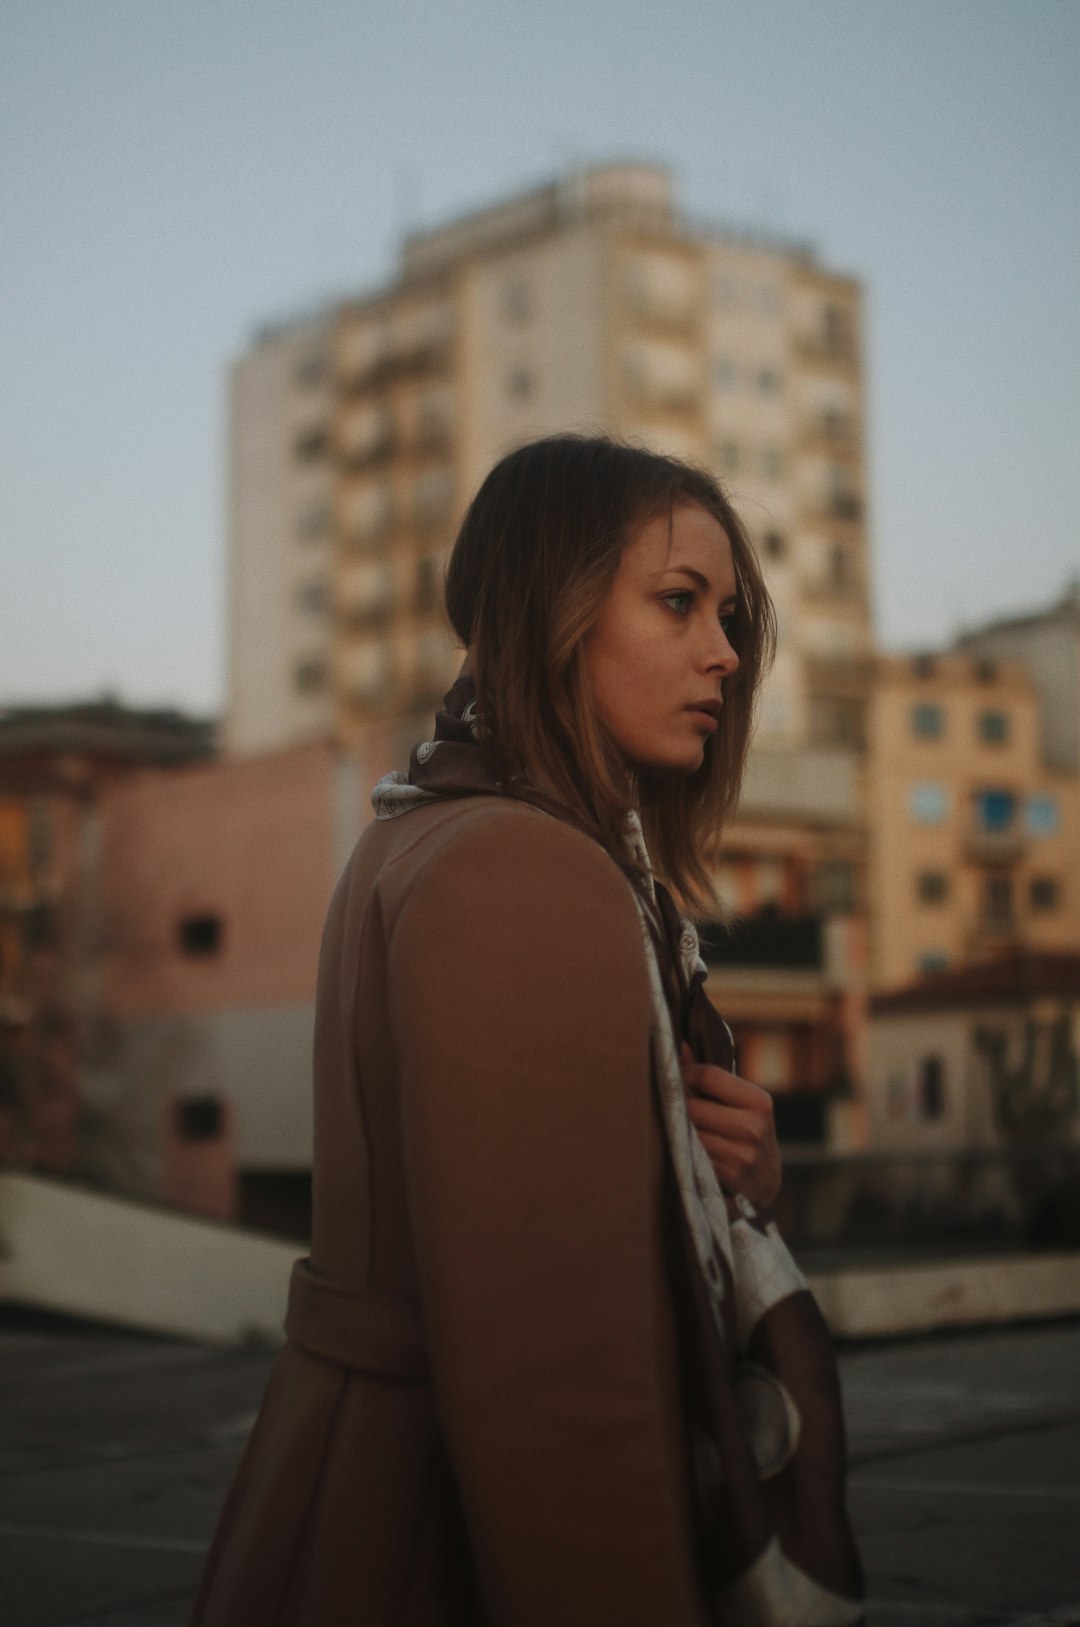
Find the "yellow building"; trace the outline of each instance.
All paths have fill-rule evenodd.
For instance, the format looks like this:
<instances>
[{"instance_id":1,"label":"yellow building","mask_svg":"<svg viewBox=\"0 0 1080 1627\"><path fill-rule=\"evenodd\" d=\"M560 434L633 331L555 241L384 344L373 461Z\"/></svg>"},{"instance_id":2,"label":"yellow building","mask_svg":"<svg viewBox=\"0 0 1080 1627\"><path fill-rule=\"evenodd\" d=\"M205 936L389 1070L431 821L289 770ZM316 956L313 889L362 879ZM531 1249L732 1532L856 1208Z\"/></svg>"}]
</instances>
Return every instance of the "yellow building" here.
<instances>
[{"instance_id":1,"label":"yellow building","mask_svg":"<svg viewBox=\"0 0 1080 1627\"><path fill-rule=\"evenodd\" d=\"M386 288L263 333L235 366L232 393L229 679L226 748L253 752L332 732L348 742L377 718L428 718L457 661L439 607L442 570L463 507L497 457L522 440L558 430L608 430L703 463L723 478L759 546L780 617L779 655L763 699L759 737L765 743L860 747L870 646L859 286L797 245L749 240L681 218L668 172L651 165L611 165L578 173L405 241L399 270Z\"/></svg>"},{"instance_id":2,"label":"yellow building","mask_svg":"<svg viewBox=\"0 0 1080 1627\"><path fill-rule=\"evenodd\" d=\"M867 810L870 839L871 978L873 987L882 990L908 984L917 976L1022 950L1067 951L1080 947L1080 784L1075 770L1047 764L1043 750L1040 693L1028 668L974 652L879 656L870 713Z\"/></svg>"}]
</instances>

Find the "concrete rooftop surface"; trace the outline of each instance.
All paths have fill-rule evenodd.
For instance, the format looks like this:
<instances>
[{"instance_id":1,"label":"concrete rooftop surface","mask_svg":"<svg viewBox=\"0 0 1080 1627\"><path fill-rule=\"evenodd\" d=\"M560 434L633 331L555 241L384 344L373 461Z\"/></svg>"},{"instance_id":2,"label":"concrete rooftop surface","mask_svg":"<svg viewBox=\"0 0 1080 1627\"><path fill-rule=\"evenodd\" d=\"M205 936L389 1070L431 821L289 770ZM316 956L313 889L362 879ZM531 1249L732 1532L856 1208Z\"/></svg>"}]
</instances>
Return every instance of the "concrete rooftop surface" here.
<instances>
[{"instance_id":1,"label":"concrete rooftop surface","mask_svg":"<svg viewBox=\"0 0 1080 1627\"><path fill-rule=\"evenodd\" d=\"M252 1421L273 1357L265 1351L225 1350L4 1310L0 1319L0 1625L15 1627L182 1627L217 1511ZM841 1355L852 1463L850 1501L869 1577L872 1627L1051 1627L1080 1623L1080 1320L846 1348Z\"/></svg>"}]
</instances>

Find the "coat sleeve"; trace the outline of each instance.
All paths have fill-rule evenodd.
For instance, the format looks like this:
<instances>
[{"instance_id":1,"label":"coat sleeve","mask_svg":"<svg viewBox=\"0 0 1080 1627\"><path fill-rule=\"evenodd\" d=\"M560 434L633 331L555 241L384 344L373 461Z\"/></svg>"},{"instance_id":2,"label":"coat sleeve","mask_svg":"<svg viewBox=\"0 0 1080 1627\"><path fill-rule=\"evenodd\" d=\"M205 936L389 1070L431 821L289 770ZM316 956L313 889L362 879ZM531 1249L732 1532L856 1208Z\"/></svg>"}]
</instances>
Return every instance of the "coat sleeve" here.
<instances>
[{"instance_id":1,"label":"coat sleeve","mask_svg":"<svg viewBox=\"0 0 1080 1627\"><path fill-rule=\"evenodd\" d=\"M403 1146L419 1277L437 1400L489 1608L498 1627L695 1627L705 1619L689 1534L686 1461L674 1371L674 1315L663 1268L661 1182L649 1069L649 991L638 917L625 879L598 845L553 819L518 807L476 823L420 874L399 915L390 946L390 1012L400 1048Z\"/></svg>"}]
</instances>

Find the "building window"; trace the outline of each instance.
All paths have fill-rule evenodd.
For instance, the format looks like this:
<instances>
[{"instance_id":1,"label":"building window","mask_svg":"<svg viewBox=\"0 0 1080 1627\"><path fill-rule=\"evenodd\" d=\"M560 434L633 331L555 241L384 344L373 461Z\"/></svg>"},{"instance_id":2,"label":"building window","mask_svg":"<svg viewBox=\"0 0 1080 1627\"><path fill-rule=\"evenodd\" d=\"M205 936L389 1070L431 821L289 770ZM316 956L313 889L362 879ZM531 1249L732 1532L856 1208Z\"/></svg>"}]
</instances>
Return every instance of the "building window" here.
<instances>
[{"instance_id":1,"label":"building window","mask_svg":"<svg viewBox=\"0 0 1080 1627\"><path fill-rule=\"evenodd\" d=\"M826 696L812 696L810 702L811 739L817 744L848 745L861 747L865 741L864 705L860 700Z\"/></svg>"},{"instance_id":2,"label":"building window","mask_svg":"<svg viewBox=\"0 0 1080 1627\"><path fill-rule=\"evenodd\" d=\"M430 556L423 556L417 561L415 608L421 614L437 608L439 601L439 566L437 558Z\"/></svg>"},{"instance_id":3,"label":"building window","mask_svg":"<svg viewBox=\"0 0 1080 1627\"><path fill-rule=\"evenodd\" d=\"M27 825L27 842L30 873L35 880L41 880L50 870L53 860L53 844L54 832L53 811L45 797L36 797L30 800Z\"/></svg>"},{"instance_id":4,"label":"building window","mask_svg":"<svg viewBox=\"0 0 1080 1627\"><path fill-rule=\"evenodd\" d=\"M828 580L833 587L841 588L847 586L851 580L851 565L849 552L843 544L835 543L830 545L829 555Z\"/></svg>"},{"instance_id":5,"label":"building window","mask_svg":"<svg viewBox=\"0 0 1080 1627\"><path fill-rule=\"evenodd\" d=\"M1008 738L1008 715L1000 710L982 710L978 716L978 737L982 743L998 745L1005 744Z\"/></svg>"},{"instance_id":6,"label":"building window","mask_svg":"<svg viewBox=\"0 0 1080 1627\"><path fill-rule=\"evenodd\" d=\"M1000 789L991 789L975 794L975 809L978 826L983 832L994 834L1007 832L1012 827L1016 810L1016 796L1011 792Z\"/></svg>"},{"instance_id":7,"label":"building window","mask_svg":"<svg viewBox=\"0 0 1080 1627\"><path fill-rule=\"evenodd\" d=\"M59 948L59 911L55 906L42 902L32 904L22 912L22 946L27 951L53 950Z\"/></svg>"},{"instance_id":8,"label":"building window","mask_svg":"<svg viewBox=\"0 0 1080 1627\"><path fill-rule=\"evenodd\" d=\"M945 1113L945 1068L943 1059L937 1055L928 1055L920 1060L918 1075L917 1097L920 1117L926 1120L939 1120Z\"/></svg>"},{"instance_id":9,"label":"building window","mask_svg":"<svg viewBox=\"0 0 1080 1627\"><path fill-rule=\"evenodd\" d=\"M784 559L786 552L785 540L782 534L774 530L766 532L763 539L765 552L768 557L775 560Z\"/></svg>"},{"instance_id":10,"label":"building window","mask_svg":"<svg viewBox=\"0 0 1080 1627\"><path fill-rule=\"evenodd\" d=\"M328 584L323 581L319 580L300 584L296 591L296 604L303 611L313 613L322 613L327 609L329 598Z\"/></svg>"},{"instance_id":11,"label":"building window","mask_svg":"<svg viewBox=\"0 0 1080 1627\"><path fill-rule=\"evenodd\" d=\"M942 707L936 703L922 702L913 706L911 710L911 728L914 736L921 739L940 739L944 734L944 712Z\"/></svg>"},{"instance_id":12,"label":"building window","mask_svg":"<svg viewBox=\"0 0 1080 1627\"><path fill-rule=\"evenodd\" d=\"M297 435L294 442L294 455L299 462L312 462L323 458L329 450L329 436L325 426L318 425L301 430Z\"/></svg>"},{"instance_id":13,"label":"building window","mask_svg":"<svg viewBox=\"0 0 1080 1627\"><path fill-rule=\"evenodd\" d=\"M910 787L908 799L909 811L914 822L921 825L940 825L947 819L949 811L949 793L947 787L933 782L920 782Z\"/></svg>"},{"instance_id":14,"label":"building window","mask_svg":"<svg viewBox=\"0 0 1080 1627\"><path fill-rule=\"evenodd\" d=\"M762 448L761 461L762 472L767 480L779 480L783 473L783 457L780 449L771 443Z\"/></svg>"},{"instance_id":15,"label":"building window","mask_svg":"<svg viewBox=\"0 0 1080 1627\"><path fill-rule=\"evenodd\" d=\"M935 950L931 951L924 951L917 959L917 969L920 974L925 976L945 971L948 967L949 962L947 954L941 951Z\"/></svg>"},{"instance_id":16,"label":"building window","mask_svg":"<svg viewBox=\"0 0 1080 1627\"><path fill-rule=\"evenodd\" d=\"M308 352L299 359L294 370L294 378L297 384L307 387L315 386L323 382L327 374L327 356L323 350Z\"/></svg>"},{"instance_id":17,"label":"building window","mask_svg":"<svg viewBox=\"0 0 1080 1627\"><path fill-rule=\"evenodd\" d=\"M452 470L444 467L429 470L418 477L413 488L411 510L415 530L426 533L448 526L452 513L454 494L454 483Z\"/></svg>"},{"instance_id":18,"label":"building window","mask_svg":"<svg viewBox=\"0 0 1080 1627\"><path fill-rule=\"evenodd\" d=\"M781 1143L797 1143L807 1145L823 1145L827 1139L828 1124L826 1099L822 1092L811 1090L784 1090L774 1095L774 1121L777 1138Z\"/></svg>"},{"instance_id":19,"label":"building window","mask_svg":"<svg viewBox=\"0 0 1080 1627\"><path fill-rule=\"evenodd\" d=\"M730 393L737 387L738 379L738 370L733 358L725 356L720 358L714 363L713 374L714 388L721 393Z\"/></svg>"},{"instance_id":20,"label":"building window","mask_svg":"<svg viewBox=\"0 0 1080 1627\"><path fill-rule=\"evenodd\" d=\"M936 904L944 902L948 894L948 877L944 872L931 870L920 871L917 877L917 896L922 903Z\"/></svg>"},{"instance_id":21,"label":"building window","mask_svg":"<svg viewBox=\"0 0 1080 1627\"><path fill-rule=\"evenodd\" d=\"M1011 928L1014 919L1013 904L1013 884L1011 876L992 874L985 877L983 895L985 924L992 929Z\"/></svg>"},{"instance_id":22,"label":"building window","mask_svg":"<svg viewBox=\"0 0 1080 1627\"><path fill-rule=\"evenodd\" d=\"M501 303L502 316L508 325L521 326L527 323L532 313L532 302L528 283L522 277L511 277L503 284Z\"/></svg>"},{"instance_id":23,"label":"building window","mask_svg":"<svg viewBox=\"0 0 1080 1627\"><path fill-rule=\"evenodd\" d=\"M193 957L206 957L218 954L222 947L223 935L221 918L214 914L207 913L183 917L178 926L178 938L180 951L185 955Z\"/></svg>"},{"instance_id":24,"label":"building window","mask_svg":"<svg viewBox=\"0 0 1080 1627\"><path fill-rule=\"evenodd\" d=\"M817 866L811 876L811 899L814 908L824 913L849 914L855 912L857 901L855 867L848 861L826 861Z\"/></svg>"},{"instance_id":25,"label":"building window","mask_svg":"<svg viewBox=\"0 0 1080 1627\"><path fill-rule=\"evenodd\" d=\"M326 687L327 671L325 663L320 660L307 660L298 663L294 670L294 685L297 691L303 694L313 694L322 690Z\"/></svg>"},{"instance_id":26,"label":"building window","mask_svg":"<svg viewBox=\"0 0 1080 1627\"><path fill-rule=\"evenodd\" d=\"M781 384L781 376L777 369L766 365L759 370L757 380L759 391L765 396L774 396L780 392Z\"/></svg>"},{"instance_id":27,"label":"building window","mask_svg":"<svg viewBox=\"0 0 1080 1627\"><path fill-rule=\"evenodd\" d=\"M329 532L331 527L331 510L329 504L320 502L302 511L297 517L295 523L296 536L302 541L307 542L323 539Z\"/></svg>"},{"instance_id":28,"label":"building window","mask_svg":"<svg viewBox=\"0 0 1080 1627\"><path fill-rule=\"evenodd\" d=\"M1057 833L1059 825L1058 803L1055 797L1043 795L1037 795L1029 798L1026 805L1025 820L1028 833L1034 836L1051 836Z\"/></svg>"},{"instance_id":29,"label":"building window","mask_svg":"<svg viewBox=\"0 0 1080 1627\"><path fill-rule=\"evenodd\" d=\"M534 377L532 372L527 366L516 366L508 374L506 380L506 392L513 399L519 401L526 401L532 396L534 388Z\"/></svg>"},{"instance_id":30,"label":"building window","mask_svg":"<svg viewBox=\"0 0 1080 1627\"><path fill-rule=\"evenodd\" d=\"M1056 878L1045 876L1038 876L1031 879L1029 893L1031 910L1037 912L1051 912L1060 908L1061 898L1060 884Z\"/></svg>"},{"instance_id":31,"label":"building window","mask_svg":"<svg viewBox=\"0 0 1080 1627\"><path fill-rule=\"evenodd\" d=\"M981 658L974 664L974 674L977 681L984 684L994 682L998 676L998 665L992 658Z\"/></svg>"},{"instance_id":32,"label":"building window","mask_svg":"<svg viewBox=\"0 0 1080 1627\"><path fill-rule=\"evenodd\" d=\"M836 305L828 304L823 308L821 317L823 346L826 350L835 354L842 353L850 349L852 341L852 329L847 311Z\"/></svg>"},{"instance_id":33,"label":"building window","mask_svg":"<svg viewBox=\"0 0 1080 1627\"><path fill-rule=\"evenodd\" d=\"M213 1097L183 1099L173 1103L175 1131L179 1140L186 1143L213 1141L219 1140L224 1132L225 1115L222 1102Z\"/></svg>"},{"instance_id":34,"label":"building window","mask_svg":"<svg viewBox=\"0 0 1080 1627\"><path fill-rule=\"evenodd\" d=\"M717 462L724 473L731 474L737 470L739 462L739 449L737 443L731 439L726 439L717 445Z\"/></svg>"},{"instance_id":35,"label":"building window","mask_svg":"<svg viewBox=\"0 0 1080 1627\"><path fill-rule=\"evenodd\" d=\"M937 668L937 661L935 655L928 653L921 653L914 656L912 660L912 671L917 678L928 678L935 675Z\"/></svg>"}]
</instances>

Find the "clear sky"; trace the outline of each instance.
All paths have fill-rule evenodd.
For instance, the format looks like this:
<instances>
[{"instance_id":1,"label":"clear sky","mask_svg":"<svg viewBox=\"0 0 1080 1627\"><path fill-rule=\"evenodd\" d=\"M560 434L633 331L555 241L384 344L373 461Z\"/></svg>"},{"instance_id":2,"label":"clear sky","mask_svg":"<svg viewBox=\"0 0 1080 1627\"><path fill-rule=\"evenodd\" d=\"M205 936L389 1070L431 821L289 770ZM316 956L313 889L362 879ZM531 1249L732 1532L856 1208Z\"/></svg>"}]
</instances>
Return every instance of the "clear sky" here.
<instances>
[{"instance_id":1,"label":"clear sky","mask_svg":"<svg viewBox=\"0 0 1080 1627\"><path fill-rule=\"evenodd\" d=\"M875 618L886 647L934 644L966 622L1055 600L1080 560L1080 3L1064 0L437 0L0 0L0 704L117 691L127 700L216 710L224 693L225 369L261 321L386 278L403 228L436 222L582 162L634 156L671 165L688 213L811 239L828 262L866 282Z\"/></svg>"}]
</instances>

